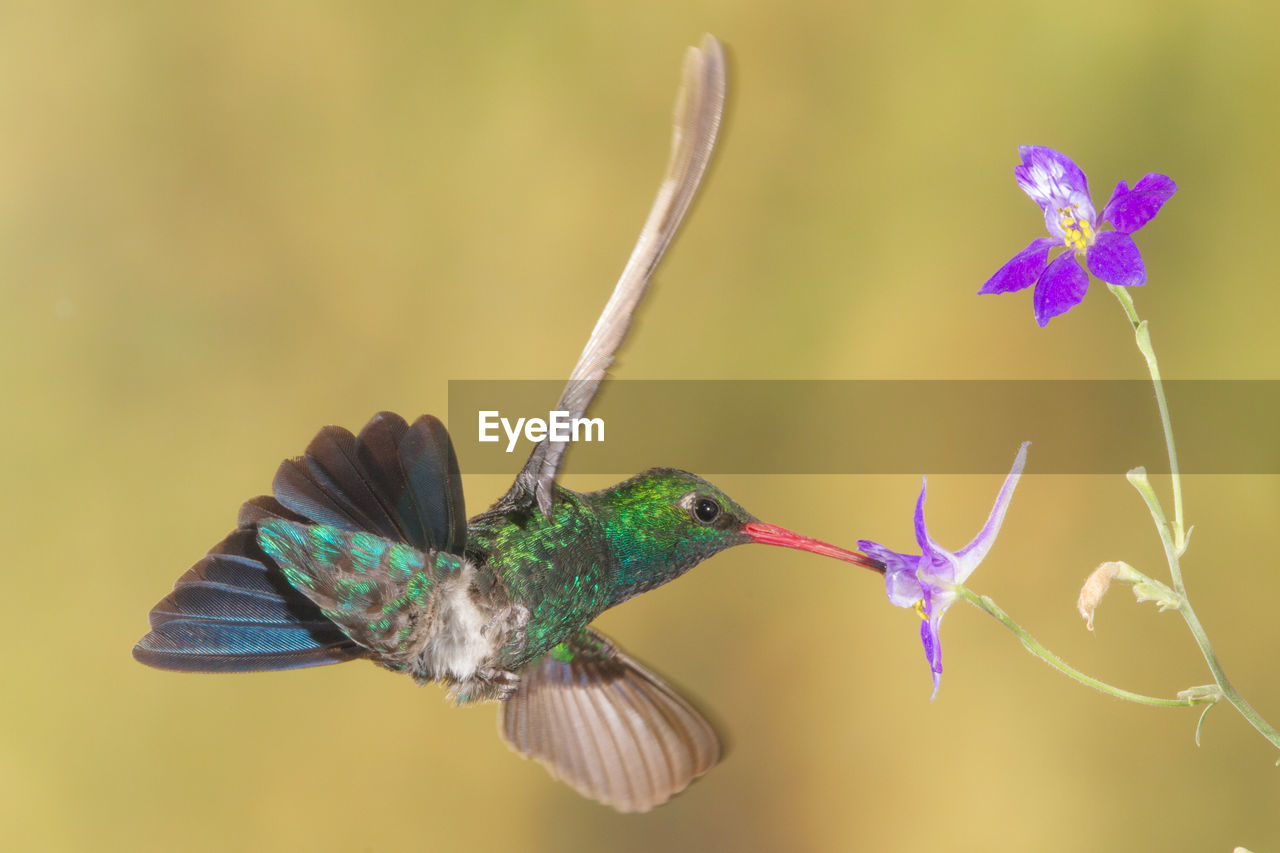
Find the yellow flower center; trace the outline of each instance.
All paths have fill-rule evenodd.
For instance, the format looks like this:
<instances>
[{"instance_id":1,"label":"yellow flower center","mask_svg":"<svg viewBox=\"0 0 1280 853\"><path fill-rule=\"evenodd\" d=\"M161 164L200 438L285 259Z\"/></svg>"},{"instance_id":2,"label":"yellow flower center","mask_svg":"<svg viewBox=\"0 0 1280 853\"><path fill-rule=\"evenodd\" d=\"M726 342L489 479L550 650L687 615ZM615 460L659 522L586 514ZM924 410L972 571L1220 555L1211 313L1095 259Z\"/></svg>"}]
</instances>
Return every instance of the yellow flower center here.
<instances>
[{"instance_id":1,"label":"yellow flower center","mask_svg":"<svg viewBox=\"0 0 1280 853\"><path fill-rule=\"evenodd\" d=\"M918 600L913 604L912 608L922 621L927 621L928 617L924 611L923 600Z\"/></svg>"},{"instance_id":2,"label":"yellow flower center","mask_svg":"<svg viewBox=\"0 0 1280 853\"><path fill-rule=\"evenodd\" d=\"M1084 251L1094 240L1094 231L1088 220L1080 217L1076 204L1058 209L1060 216L1059 223L1065 234L1064 243L1067 247L1076 251Z\"/></svg>"}]
</instances>

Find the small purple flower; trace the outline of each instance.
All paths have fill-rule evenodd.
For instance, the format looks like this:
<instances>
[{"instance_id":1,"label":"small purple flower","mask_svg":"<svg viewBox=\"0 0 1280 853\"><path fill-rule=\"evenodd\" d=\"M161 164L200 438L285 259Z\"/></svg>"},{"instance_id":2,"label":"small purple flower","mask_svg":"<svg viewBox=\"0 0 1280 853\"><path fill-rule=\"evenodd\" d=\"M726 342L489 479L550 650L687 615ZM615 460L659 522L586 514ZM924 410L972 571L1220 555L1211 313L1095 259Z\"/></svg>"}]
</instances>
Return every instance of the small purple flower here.
<instances>
[{"instance_id":1,"label":"small purple flower","mask_svg":"<svg viewBox=\"0 0 1280 853\"><path fill-rule=\"evenodd\" d=\"M1102 213L1101 222L1115 230L1101 230L1089 193L1086 176L1068 157L1052 149L1038 146L1019 146L1022 163L1014 169L1017 184L1042 208L1050 238L1037 238L1005 264L981 287L979 294L1014 292L1035 284L1033 306L1037 323L1044 328L1050 319L1071 309L1083 299L1089 281L1081 261L1096 278L1118 286L1140 286L1146 282L1146 272L1140 252L1130 235L1155 217L1163 204L1176 192L1175 182L1167 176L1151 173L1139 180L1131 190L1125 181L1120 181ZM1049 255L1059 244L1069 249L1050 262Z\"/></svg>"},{"instance_id":2,"label":"small purple flower","mask_svg":"<svg viewBox=\"0 0 1280 853\"><path fill-rule=\"evenodd\" d=\"M943 614L957 598L952 586L964 583L986 556L997 536L1013 493L1024 468L1029 441L1022 445L984 526L970 544L953 553L939 546L929 537L924 518L924 508L927 480L923 483L916 507L914 521L916 539L923 553L914 555L895 552L875 542L860 540L857 548L885 565L886 590L890 601L897 606L914 608L922 619L920 635L933 676L933 697L939 687L942 670L939 631Z\"/></svg>"}]
</instances>

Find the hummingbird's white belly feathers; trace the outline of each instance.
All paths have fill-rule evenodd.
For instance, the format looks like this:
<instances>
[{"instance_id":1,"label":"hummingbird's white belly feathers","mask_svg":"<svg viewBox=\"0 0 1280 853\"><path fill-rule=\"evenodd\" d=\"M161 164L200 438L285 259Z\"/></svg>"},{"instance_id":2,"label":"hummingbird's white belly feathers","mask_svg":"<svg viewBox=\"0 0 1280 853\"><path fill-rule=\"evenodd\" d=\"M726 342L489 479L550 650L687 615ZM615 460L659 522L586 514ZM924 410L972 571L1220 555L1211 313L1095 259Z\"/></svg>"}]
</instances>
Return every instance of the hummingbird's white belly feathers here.
<instances>
[{"instance_id":1,"label":"hummingbird's white belly feathers","mask_svg":"<svg viewBox=\"0 0 1280 853\"><path fill-rule=\"evenodd\" d=\"M476 567L468 560L464 560L461 569L442 582L432 596L431 614L427 624L427 636L418 655L418 672L428 680L443 680L453 685L452 695L460 701L489 698L506 698L518 683L518 677L497 664L499 654L511 639L513 632L522 630L528 619L528 609L518 605L493 606L483 602L475 593Z\"/></svg>"},{"instance_id":2,"label":"hummingbird's white belly feathers","mask_svg":"<svg viewBox=\"0 0 1280 853\"><path fill-rule=\"evenodd\" d=\"M499 647L496 642L498 631L484 630L493 614L485 615L472 597L471 591L476 567L466 560L461 570L443 582L435 597L436 611L432 617L426 643L421 653L422 668L437 677L460 681L468 680L495 657Z\"/></svg>"}]
</instances>

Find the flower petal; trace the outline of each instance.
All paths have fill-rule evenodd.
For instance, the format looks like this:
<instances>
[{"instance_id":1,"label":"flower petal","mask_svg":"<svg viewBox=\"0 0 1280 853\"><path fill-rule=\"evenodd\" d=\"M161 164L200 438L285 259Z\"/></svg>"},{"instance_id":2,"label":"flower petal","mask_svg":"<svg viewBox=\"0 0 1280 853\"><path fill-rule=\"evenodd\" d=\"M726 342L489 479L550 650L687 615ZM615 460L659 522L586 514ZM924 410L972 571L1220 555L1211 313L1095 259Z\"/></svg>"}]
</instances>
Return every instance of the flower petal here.
<instances>
[{"instance_id":1,"label":"flower petal","mask_svg":"<svg viewBox=\"0 0 1280 853\"><path fill-rule=\"evenodd\" d=\"M922 553L918 561L915 575L926 589L935 581L951 583L956 581L957 563L955 556L934 541L928 532L924 517L924 506L926 494L927 480L922 479L922 487L917 503L914 520L915 534Z\"/></svg>"},{"instance_id":2,"label":"flower petal","mask_svg":"<svg viewBox=\"0 0 1280 853\"><path fill-rule=\"evenodd\" d=\"M1082 193L1088 197L1087 178L1081 169L1067 156L1053 149L1042 146L1018 146L1022 163L1014 169L1017 182L1027 195L1042 206L1053 205L1073 194Z\"/></svg>"},{"instance_id":3,"label":"flower petal","mask_svg":"<svg viewBox=\"0 0 1280 853\"><path fill-rule=\"evenodd\" d=\"M1103 211L1102 219L1114 225L1117 231L1128 234L1140 229L1155 216L1163 205L1177 190L1174 180L1162 174L1152 173L1145 176L1130 190L1125 181L1119 183Z\"/></svg>"},{"instance_id":4,"label":"flower petal","mask_svg":"<svg viewBox=\"0 0 1280 853\"><path fill-rule=\"evenodd\" d=\"M1065 236L1060 222L1062 208L1071 208L1079 218L1087 220L1093 226L1096 221L1096 213L1089 195L1087 180L1083 172L1065 155L1055 150L1040 146L1019 146L1019 152L1023 162L1015 168L1015 179L1025 193L1042 208L1049 233L1060 239Z\"/></svg>"},{"instance_id":5,"label":"flower petal","mask_svg":"<svg viewBox=\"0 0 1280 853\"><path fill-rule=\"evenodd\" d=\"M1070 310L1083 299L1088 285L1088 276L1079 265L1073 253L1068 252L1061 255L1050 264L1037 282L1033 297L1033 306L1036 319L1040 327L1045 327L1051 318Z\"/></svg>"},{"instance_id":6,"label":"flower petal","mask_svg":"<svg viewBox=\"0 0 1280 853\"><path fill-rule=\"evenodd\" d=\"M998 534L1013 494L1025 466L1029 442L1024 442L1016 456L1011 469L1005 480L984 526L970 543L954 553L959 564L955 583L964 583L988 553Z\"/></svg>"},{"instance_id":7,"label":"flower petal","mask_svg":"<svg viewBox=\"0 0 1280 853\"><path fill-rule=\"evenodd\" d=\"M905 571L914 574L919 559L918 555L901 554L870 540L858 540L857 545L859 550L884 564L886 569L886 573Z\"/></svg>"},{"instance_id":8,"label":"flower petal","mask_svg":"<svg viewBox=\"0 0 1280 853\"><path fill-rule=\"evenodd\" d=\"M920 561L920 555L901 554L869 540L858 540L859 550L884 564L886 589L889 600L897 607L911 607L922 599L922 588L920 582L915 578Z\"/></svg>"},{"instance_id":9,"label":"flower petal","mask_svg":"<svg viewBox=\"0 0 1280 853\"><path fill-rule=\"evenodd\" d=\"M912 607L922 600L924 595L924 587L915 575L915 571L909 572L886 572L886 592L889 599L895 606L904 607Z\"/></svg>"},{"instance_id":10,"label":"flower petal","mask_svg":"<svg viewBox=\"0 0 1280 853\"><path fill-rule=\"evenodd\" d=\"M1133 240L1128 234L1117 231L1109 231L1099 234L1096 241L1087 251L1086 259L1090 272L1103 281L1111 284L1123 286L1139 286L1145 284L1146 278L1145 267L1139 251Z\"/></svg>"},{"instance_id":11,"label":"flower petal","mask_svg":"<svg viewBox=\"0 0 1280 853\"><path fill-rule=\"evenodd\" d=\"M927 479L922 477L922 487L917 502L914 518L914 526L917 542L922 550L922 557L927 563L931 556L942 550L931 538L927 530L924 518L924 508L927 486Z\"/></svg>"},{"instance_id":12,"label":"flower petal","mask_svg":"<svg viewBox=\"0 0 1280 853\"><path fill-rule=\"evenodd\" d=\"M1033 285L1048 265L1048 254L1058 242L1052 239L1042 237L1033 241L999 269L979 290L978 294L994 294L1018 291Z\"/></svg>"},{"instance_id":13,"label":"flower petal","mask_svg":"<svg viewBox=\"0 0 1280 853\"><path fill-rule=\"evenodd\" d=\"M945 611L945 607L940 607L935 611L933 601L929 591L926 587L924 605L927 618L922 622L920 631L922 644L932 673L933 687L931 699L935 698L940 685L942 670L940 635L940 624L941 618Z\"/></svg>"}]
</instances>

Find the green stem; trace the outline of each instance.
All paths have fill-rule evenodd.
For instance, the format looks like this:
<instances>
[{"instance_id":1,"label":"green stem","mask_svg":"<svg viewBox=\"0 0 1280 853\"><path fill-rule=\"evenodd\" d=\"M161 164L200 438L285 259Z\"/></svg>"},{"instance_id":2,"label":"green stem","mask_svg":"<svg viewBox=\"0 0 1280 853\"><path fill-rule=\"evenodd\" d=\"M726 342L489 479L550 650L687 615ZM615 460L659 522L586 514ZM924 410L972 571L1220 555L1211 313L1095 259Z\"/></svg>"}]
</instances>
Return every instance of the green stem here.
<instances>
[{"instance_id":1,"label":"green stem","mask_svg":"<svg viewBox=\"0 0 1280 853\"><path fill-rule=\"evenodd\" d=\"M1184 604L1180 610L1198 644L1223 695L1254 728L1275 747L1280 749L1280 733L1265 720L1243 697L1229 680L1218 661L1206 634L1189 602L1184 599Z\"/></svg>"},{"instance_id":2,"label":"green stem","mask_svg":"<svg viewBox=\"0 0 1280 853\"><path fill-rule=\"evenodd\" d=\"M1132 297L1127 288L1108 284L1108 288L1118 300L1134 330L1137 345L1146 360L1156 396L1168 453L1175 515L1173 530L1173 536L1178 555L1184 553L1186 545L1180 472L1168 405L1157 359L1152 346L1147 322L1138 317ZM1180 570L1171 564L1172 579L1176 590L1180 593L1184 592Z\"/></svg>"},{"instance_id":3,"label":"green stem","mask_svg":"<svg viewBox=\"0 0 1280 853\"><path fill-rule=\"evenodd\" d=\"M1177 609L1186 622L1222 694L1253 727L1276 747L1280 749L1280 733L1259 715L1257 711L1243 698L1228 679L1180 581L1180 553L1170 531L1169 526L1158 498L1143 469L1139 468L1128 472L1127 477L1146 502L1155 522L1172 574L1180 582L1177 591L1180 601Z\"/></svg>"},{"instance_id":4,"label":"green stem","mask_svg":"<svg viewBox=\"0 0 1280 853\"><path fill-rule=\"evenodd\" d=\"M1196 700L1189 698L1169 699L1147 696L1122 689L1106 683L1085 674L1069 665L1042 645L987 596L980 596L962 585L953 586L956 594L993 617L1016 635L1028 651L1062 673L1075 680L1109 695L1128 701L1155 707L1182 708L1197 704Z\"/></svg>"},{"instance_id":5,"label":"green stem","mask_svg":"<svg viewBox=\"0 0 1280 853\"><path fill-rule=\"evenodd\" d=\"M1144 471L1141 467L1129 472L1128 478L1145 500L1152 515L1165 552L1175 590L1181 599L1178 609L1196 641L1221 693L1246 720L1275 747L1280 748L1280 733L1262 718L1229 681L1191 604L1184 585L1179 559L1186 549L1181 482L1169 411L1157 360L1151 342L1147 322L1139 318L1131 295L1126 288L1108 284L1108 289L1116 296L1134 329L1137 344L1147 363L1157 399L1168 452L1175 516L1172 528Z\"/></svg>"}]
</instances>

